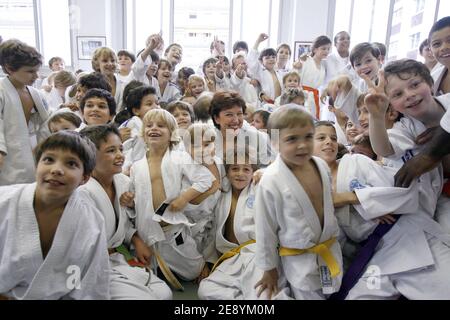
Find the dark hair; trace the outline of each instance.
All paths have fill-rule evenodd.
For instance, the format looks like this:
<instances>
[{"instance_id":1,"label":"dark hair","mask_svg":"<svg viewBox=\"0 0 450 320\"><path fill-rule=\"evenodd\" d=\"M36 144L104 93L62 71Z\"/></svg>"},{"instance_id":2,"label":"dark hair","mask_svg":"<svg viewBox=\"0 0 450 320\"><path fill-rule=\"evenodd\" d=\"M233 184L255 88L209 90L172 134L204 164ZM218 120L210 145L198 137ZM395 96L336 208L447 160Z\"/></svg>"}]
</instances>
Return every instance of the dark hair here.
<instances>
[{"instance_id":1,"label":"dark hair","mask_svg":"<svg viewBox=\"0 0 450 320\"><path fill-rule=\"evenodd\" d=\"M78 115L73 112L69 111L65 112L57 112L52 116L49 118L48 123L48 127L50 130L50 125L51 123L55 123L60 121L63 120L67 121L71 123L77 128L79 128L82 122L82 120Z\"/></svg>"},{"instance_id":2,"label":"dark hair","mask_svg":"<svg viewBox=\"0 0 450 320\"><path fill-rule=\"evenodd\" d=\"M169 103L166 108L166 110L172 114L174 113L176 109L180 109L185 111L189 113L191 120L191 122L194 122L195 117L194 114L193 109L190 104L187 103L182 101L175 101L170 103Z\"/></svg>"},{"instance_id":3,"label":"dark hair","mask_svg":"<svg viewBox=\"0 0 450 320\"><path fill-rule=\"evenodd\" d=\"M306 97L303 91L304 90L302 90L298 88L289 88L285 90L284 91L280 97L280 105L284 105L292 103L294 100L295 99L299 97L303 99L304 103L306 99Z\"/></svg>"},{"instance_id":4,"label":"dark hair","mask_svg":"<svg viewBox=\"0 0 450 320\"><path fill-rule=\"evenodd\" d=\"M343 33L345 33L350 36L350 34L346 31L343 30L343 31L338 32L335 36L333 40L335 46L336 46L338 38L339 38L339 34L340 35Z\"/></svg>"},{"instance_id":5,"label":"dark hair","mask_svg":"<svg viewBox=\"0 0 450 320\"><path fill-rule=\"evenodd\" d=\"M60 61L64 62L63 58L59 57L53 57L49 60L48 64L50 68L52 67L53 63L54 63L58 61Z\"/></svg>"},{"instance_id":6,"label":"dark hair","mask_svg":"<svg viewBox=\"0 0 450 320\"><path fill-rule=\"evenodd\" d=\"M359 44L353 48L350 54L350 59L349 57L352 66L354 67L355 63L359 62L366 53L369 52L377 59L380 57L381 53L379 48L373 44L366 42L364 42Z\"/></svg>"},{"instance_id":7,"label":"dark hair","mask_svg":"<svg viewBox=\"0 0 450 320\"><path fill-rule=\"evenodd\" d=\"M262 62L264 57L268 57L272 56L276 57L277 56L277 52L272 48L266 48L260 53L259 57L259 61L261 61Z\"/></svg>"},{"instance_id":8,"label":"dark hair","mask_svg":"<svg viewBox=\"0 0 450 320\"><path fill-rule=\"evenodd\" d=\"M116 126L111 124L106 124L108 125L100 125L90 126L86 127L80 131L80 135L83 137L87 138L91 141L93 142L97 149L98 150L100 149L102 142L107 142L108 137L110 134L114 134L120 137L120 133Z\"/></svg>"},{"instance_id":9,"label":"dark hair","mask_svg":"<svg viewBox=\"0 0 450 320\"><path fill-rule=\"evenodd\" d=\"M261 117L265 128L267 128L268 122L270 115L270 113L268 111L264 110L258 110L253 113L253 117L257 114L259 114Z\"/></svg>"},{"instance_id":10,"label":"dark hair","mask_svg":"<svg viewBox=\"0 0 450 320\"><path fill-rule=\"evenodd\" d=\"M386 56L387 50L386 45L382 43L378 42L373 42L373 46L374 45L379 49L381 57L382 56Z\"/></svg>"},{"instance_id":11,"label":"dark hair","mask_svg":"<svg viewBox=\"0 0 450 320\"><path fill-rule=\"evenodd\" d=\"M178 73L178 77L184 79L184 80L188 80L189 76L190 76L196 73L195 72L192 68L188 67L184 67L180 69Z\"/></svg>"},{"instance_id":12,"label":"dark hair","mask_svg":"<svg viewBox=\"0 0 450 320\"><path fill-rule=\"evenodd\" d=\"M25 43L18 40L12 39L13 40L8 40L0 44L0 64L6 74L6 67L8 67L14 72L18 70L22 67L27 66L33 67L42 65L42 57L40 53L34 48L30 46Z\"/></svg>"},{"instance_id":13,"label":"dark hair","mask_svg":"<svg viewBox=\"0 0 450 320\"><path fill-rule=\"evenodd\" d=\"M313 42L311 46L311 56L314 56L314 50L317 49L322 46L330 44L328 45L330 45L332 44L331 40L326 36L322 35L322 36L317 37Z\"/></svg>"},{"instance_id":14,"label":"dark hair","mask_svg":"<svg viewBox=\"0 0 450 320\"><path fill-rule=\"evenodd\" d=\"M433 87L434 81L430 74L429 69L422 63L415 60L409 59L402 59L400 60L392 61L384 68L384 72L386 79L390 76L394 75L403 80L407 80L411 76L419 76L431 87Z\"/></svg>"},{"instance_id":15,"label":"dark hair","mask_svg":"<svg viewBox=\"0 0 450 320\"><path fill-rule=\"evenodd\" d=\"M102 74L98 72L93 72L93 73L83 76L78 80L78 86L86 88L87 90L92 89L102 89L107 91L111 93L112 89L110 85L107 81L106 77Z\"/></svg>"},{"instance_id":16,"label":"dark hair","mask_svg":"<svg viewBox=\"0 0 450 320\"><path fill-rule=\"evenodd\" d=\"M128 111L132 116L133 114L133 109L140 109L143 98L148 95L155 95L156 97L156 89L152 87L148 86L140 86L131 90L130 90L125 101L125 104Z\"/></svg>"},{"instance_id":17,"label":"dark hair","mask_svg":"<svg viewBox=\"0 0 450 320\"><path fill-rule=\"evenodd\" d=\"M136 58L134 54L126 50L120 50L117 54L118 57L122 56L126 56L131 59L132 62L134 63L136 60Z\"/></svg>"},{"instance_id":18,"label":"dark hair","mask_svg":"<svg viewBox=\"0 0 450 320\"><path fill-rule=\"evenodd\" d=\"M251 166L253 171L254 172L260 169L260 165L257 152L257 149L247 144L240 146L237 144L235 139L235 143L233 144L233 148L229 148L225 150L225 161L224 165L226 174L227 174L232 165L247 164ZM243 160L243 162L240 161Z\"/></svg>"},{"instance_id":19,"label":"dark hair","mask_svg":"<svg viewBox=\"0 0 450 320\"><path fill-rule=\"evenodd\" d=\"M336 129L333 123L334 122L328 121L318 121L314 123L314 127L316 128L324 126L328 127L332 127L336 132Z\"/></svg>"},{"instance_id":20,"label":"dark hair","mask_svg":"<svg viewBox=\"0 0 450 320\"><path fill-rule=\"evenodd\" d=\"M171 71L173 70L173 66L171 62L165 59L160 59L158 63L158 70L163 66L161 65L165 64L169 66L169 70Z\"/></svg>"},{"instance_id":21,"label":"dark hair","mask_svg":"<svg viewBox=\"0 0 450 320\"><path fill-rule=\"evenodd\" d=\"M343 158L344 155L349 153L349 152L346 146L340 143L338 143L338 149L337 153L336 160L338 160L342 158Z\"/></svg>"},{"instance_id":22,"label":"dark hair","mask_svg":"<svg viewBox=\"0 0 450 320\"><path fill-rule=\"evenodd\" d=\"M181 45L176 43L173 43L171 44L167 47L165 51L165 53L166 57L168 53L172 47L177 46L181 48L182 50L182 46Z\"/></svg>"},{"instance_id":23,"label":"dark hair","mask_svg":"<svg viewBox=\"0 0 450 320\"><path fill-rule=\"evenodd\" d=\"M111 94L111 93L105 90L101 89L91 89L89 90L88 90L83 98L80 103L80 109L82 113L83 113L85 105L87 100L94 97L101 98L105 99L107 102L109 110L111 116L114 116L116 112L116 103L114 98Z\"/></svg>"},{"instance_id":24,"label":"dark hair","mask_svg":"<svg viewBox=\"0 0 450 320\"><path fill-rule=\"evenodd\" d=\"M205 76L206 78L206 71L205 73L206 68L208 65L209 64L214 64L214 65L219 61L215 58L207 58L209 59L205 60L202 66L202 69L203 73Z\"/></svg>"},{"instance_id":25,"label":"dark hair","mask_svg":"<svg viewBox=\"0 0 450 320\"><path fill-rule=\"evenodd\" d=\"M83 164L83 170L85 175L90 175L95 167L96 159L96 152L95 145L88 139L81 136L78 132L68 131L61 131L53 134L38 145L35 150L35 160L37 164L39 162L44 152L51 150L56 150L58 149L71 152L78 156Z\"/></svg>"},{"instance_id":26,"label":"dark hair","mask_svg":"<svg viewBox=\"0 0 450 320\"><path fill-rule=\"evenodd\" d=\"M220 112L225 110L230 109L235 106L241 107L243 114L246 110L246 103L242 98L237 92L229 91L219 91L214 94L212 99L209 112L214 124L216 128L220 129L220 125L216 123L215 118L217 116L219 116Z\"/></svg>"},{"instance_id":27,"label":"dark hair","mask_svg":"<svg viewBox=\"0 0 450 320\"><path fill-rule=\"evenodd\" d=\"M149 54L153 62L158 63L159 63L160 59L159 55L156 52L152 51L151 50L150 54Z\"/></svg>"},{"instance_id":28,"label":"dark hair","mask_svg":"<svg viewBox=\"0 0 450 320\"><path fill-rule=\"evenodd\" d=\"M276 50L277 55L282 48L287 48L289 52L289 55L292 55L292 51L290 46L288 44L285 43L281 44L280 44Z\"/></svg>"},{"instance_id":29,"label":"dark hair","mask_svg":"<svg viewBox=\"0 0 450 320\"><path fill-rule=\"evenodd\" d=\"M430 44L431 46L431 38L433 34L434 33L447 27L450 27L450 16L446 16L435 22L431 29L430 30L428 38Z\"/></svg>"},{"instance_id":30,"label":"dark hair","mask_svg":"<svg viewBox=\"0 0 450 320\"><path fill-rule=\"evenodd\" d=\"M243 49L248 52L249 51L248 44L244 41L236 41L233 45L233 54L235 54L239 51L241 51L238 49Z\"/></svg>"},{"instance_id":31,"label":"dark hair","mask_svg":"<svg viewBox=\"0 0 450 320\"><path fill-rule=\"evenodd\" d=\"M421 56L423 51L426 47L429 47L429 44L428 39L426 39L423 41L422 42L419 47L419 52Z\"/></svg>"},{"instance_id":32,"label":"dark hair","mask_svg":"<svg viewBox=\"0 0 450 320\"><path fill-rule=\"evenodd\" d=\"M123 91L123 107L124 109L128 109L127 100L128 96L132 90L145 85L141 82L136 80L132 80L126 85Z\"/></svg>"},{"instance_id":33,"label":"dark hair","mask_svg":"<svg viewBox=\"0 0 450 320\"><path fill-rule=\"evenodd\" d=\"M228 57L224 56L217 56L215 57L217 61L218 60L221 58L222 58L223 62L228 63L226 64L230 64Z\"/></svg>"}]
</instances>

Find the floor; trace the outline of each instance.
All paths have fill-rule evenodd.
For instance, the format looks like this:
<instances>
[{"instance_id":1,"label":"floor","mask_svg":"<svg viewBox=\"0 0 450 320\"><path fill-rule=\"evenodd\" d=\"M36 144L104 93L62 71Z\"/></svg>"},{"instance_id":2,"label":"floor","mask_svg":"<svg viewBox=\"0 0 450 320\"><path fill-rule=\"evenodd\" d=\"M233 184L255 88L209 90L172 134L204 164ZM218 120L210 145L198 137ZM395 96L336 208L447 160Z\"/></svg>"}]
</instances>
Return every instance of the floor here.
<instances>
[{"instance_id":1,"label":"floor","mask_svg":"<svg viewBox=\"0 0 450 320\"><path fill-rule=\"evenodd\" d=\"M184 292L178 291L173 290L173 300L199 300L197 293L198 287L198 285L192 282L186 282L180 281L183 286L185 290Z\"/></svg>"}]
</instances>

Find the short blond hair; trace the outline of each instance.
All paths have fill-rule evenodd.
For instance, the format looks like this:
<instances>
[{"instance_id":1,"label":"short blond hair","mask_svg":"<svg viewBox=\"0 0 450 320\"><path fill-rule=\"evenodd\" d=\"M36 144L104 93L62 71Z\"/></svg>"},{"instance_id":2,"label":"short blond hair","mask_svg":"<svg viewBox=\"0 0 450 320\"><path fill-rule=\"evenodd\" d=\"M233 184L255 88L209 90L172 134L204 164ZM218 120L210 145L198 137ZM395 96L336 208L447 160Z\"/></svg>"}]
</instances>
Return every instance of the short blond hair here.
<instances>
[{"instance_id":1,"label":"short blond hair","mask_svg":"<svg viewBox=\"0 0 450 320\"><path fill-rule=\"evenodd\" d=\"M117 62L118 60L117 56L114 50L110 48L106 47L100 47L95 50L93 54L91 62L93 70L97 72L100 72L100 65L99 61L104 57L112 58L113 60Z\"/></svg>"},{"instance_id":2,"label":"short blond hair","mask_svg":"<svg viewBox=\"0 0 450 320\"><path fill-rule=\"evenodd\" d=\"M165 123L169 131L171 137L169 146L170 150L180 142L180 138L178 134L178 127L177 122L173 115L167 111L163 109L155 109L148 111L145 115L143 119L143 124L141 132L142 137L144 137L144 133L145 129L147 123L151 121L161 121Z\"/></svg>"},{"instance_id":3,"label":"short blond hair","mask_svg":"<svg viewBox=\"0 0 450 320\"><path fill-rule=\"evenodd\" d=\"M293 71L286 73L283 77L282 82L283 80L283 86L286 82L288 77L296 77L298 79L299 85L301 81L301 78L298 72L294 71Z\"/></svg>"},{"instance_id":4,"label":"short blond hair","mask_svg":"<svg viewBox=\"0 0 450 320\"><path fill-rule=\"evenodd\" d=\"M270 115L268 123L268 127L270 130L275 129L281 130L287 128L301 127L302 128L310 124L314 129L314 121L311 115L306 111L299 107L295 106L285 105L287 106L281 106Z\"/></svg>"}]
</instances>

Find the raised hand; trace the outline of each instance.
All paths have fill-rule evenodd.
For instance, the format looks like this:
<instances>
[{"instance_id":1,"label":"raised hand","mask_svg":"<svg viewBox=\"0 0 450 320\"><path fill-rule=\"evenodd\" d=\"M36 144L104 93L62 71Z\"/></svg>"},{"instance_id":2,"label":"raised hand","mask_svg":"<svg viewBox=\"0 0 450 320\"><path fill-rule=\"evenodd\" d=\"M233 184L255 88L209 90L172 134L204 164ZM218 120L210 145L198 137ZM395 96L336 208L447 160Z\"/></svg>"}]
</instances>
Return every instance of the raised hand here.
<instances>
[{"instance_id":1,"label":"raised hand","mask_svg":"<svg viewBox=\"0 0 450 320\"><path fill-rule=\"evenodd\" d=\"M380 69L378 78L379 80L377 85L366 75L361 75L362 78L366 83L368 87L368 94L365 98L365 103L368 110L371 116L379 118L384 118L389 105L389 101L387 96L385 92L385 88L386 80L384 74L384 72Z\"/></svg>"}]
</instances>

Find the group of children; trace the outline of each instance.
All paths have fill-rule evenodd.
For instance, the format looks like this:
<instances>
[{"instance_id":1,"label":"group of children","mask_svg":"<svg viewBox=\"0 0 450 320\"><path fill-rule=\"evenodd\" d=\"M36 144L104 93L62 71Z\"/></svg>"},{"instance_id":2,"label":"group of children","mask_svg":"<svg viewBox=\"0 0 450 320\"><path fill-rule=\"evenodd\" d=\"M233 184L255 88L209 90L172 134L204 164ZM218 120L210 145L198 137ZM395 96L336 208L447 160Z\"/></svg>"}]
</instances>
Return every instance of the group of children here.
<instances>
[{"instance_id":1,"label":"group of children","mask_svg":"<svg viewBox=\"0 0 450 320\"><path fill-rule=\"evenodd\" d=\"M406 163L426 149L442 121L444 130L448 129L450 97L450 17L445 17L434 24L427 42L439 65L431 67L408 58L383 64L379 47L370 43L360 43L349 53L349 35L343 31L333 39L338 51L330 58L331 40L324 36L316 38L311 55L301 57L289 71L290 47L285 45L258 53L258 46L269 37L261 33L251 51L244 42L237 43L231 65L223 54L223 44L216 39L211 46L212 57L204 62L201 76L188 67L173 73L182 60L182 46L172 43L160 60L164 45L161 35L150 35L146 48L137 57L122 50L118 59L112 49L102 47L93 54L92 65L95 72L75 78L58 71L43 90L48 93L55 89L60 99L52 105L32 84L36 81L43 57L33 48L15 39L0 43L0 64L8 77L0 80L0 257L0 299L172 299L172 290L183 290L183 281L197 281L200 299L410 299L450 299L450 279L445 272L450 269L450 188L445 185L449 162L446 156L407 187L395 187L394 175ZM321 106L324 102L336 117L336 123L326 120ZM59 59L51 61L55 69L63 67ZM117 61L122 69L116 74Z\"/></svg>"}]
</instances>

